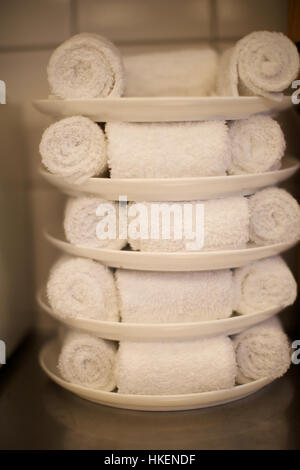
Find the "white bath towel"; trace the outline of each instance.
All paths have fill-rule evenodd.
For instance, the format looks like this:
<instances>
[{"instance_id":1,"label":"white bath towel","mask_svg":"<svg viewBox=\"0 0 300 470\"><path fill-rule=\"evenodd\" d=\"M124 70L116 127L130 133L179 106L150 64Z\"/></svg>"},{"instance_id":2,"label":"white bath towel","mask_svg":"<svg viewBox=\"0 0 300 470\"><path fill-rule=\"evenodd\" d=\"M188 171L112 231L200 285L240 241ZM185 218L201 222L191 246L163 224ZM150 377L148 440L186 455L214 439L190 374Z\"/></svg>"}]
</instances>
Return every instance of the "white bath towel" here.
<instances>
[{"instance_id":1,"label":"white bath towel","mask_svg":"<svg viewBox=\"0 0 300 470\"><path fill-rule=\"evenodd\" d=\"M48 80L52 94L64 99L87 99L111 97L117 97L123 95L124 85L124 74L122 61L118 49L107 39L96 34L82 33L74 36L62 43L51 55L47 70L48 74Z\"/></svg>"},{"instance_id":2,"label":"white bath towel","mask_svg":"<svg viewBox=\"0 0 300 470\"><path fill-rule=\"evenodd\" d=\"M106 142L104 134L101 128L95 123L86 117L80 116L74 116L69 118L63 119L51 125L44 131L39 148L43 164L49 172L55 175L64 177L68 181L79 184L91 177L101 175L107 168L107 163Z\"/></svg>"},{"instance_id":3,"label":"white bath towel","mask_svg":"<svg viewBox=\"0 0 300 470\"><path fill-rule=\"evenodd\" d=\"M74 317L108 321L119 321L117 293L113 274L110 269L93 260L81 258L75 258L67 256L62 256L54 265L51 270L47 285L47 294L49 302L54 311L63 317Z\"/></svg>"},{"instance_id":4,"label":"white bath towel","mask_svg":"<svg viewBox=\"0 0 300 470\"><path fill-rule=\"evenodd\" d=\"M281 165L281 160L284 154L285 148L285 140L284 135L278 123L269 116L258 115L253 116L248 119L233 121L229 128L229 133L231 144L231 164L228 172L232 174L255 173L259 173L279 169Z\"/></svg>"},{"instance_id":5,"label":"white bath towel","mask_svg":"<svg viewBox=\"0 0 300 470\"><path fill-rule=\"evenodd\" d=\"M280 99L282 91L289 87L292 81L297 78L299 67L299 56L296 46L283 33L264 31L257 31L249 34L237 42L235 46L225 51L221 57L217 81L217 91L219 95L227 96L250 95L256 95L276 99Z\"/></svg>"},{"instance_id":6,"label":"white bath towel","mask_svg":"<svg viewBox=\"0 0 300 470\"><path fill-rule=\"evenodd\" d=\"M230 270L199 272L158 272L136 271L117 269L116 274L117 285L120 302L120 312L122 321L130 323L179 323L203 321L207 321L226 318L231 316L234 303L234 293L232 275Z\"/></svg>"},{"instance_id":7,"label":"white bath towel","mask_svg":"<svg viewBox=\"0 0 300 470\"><path fill-rule=\"evenodd\" d=\"M97 248L120 249L126 245L127 240L119 238L118 223L118 204L111 201L106 201L97 197L82 196L84 197L71 198L67 201L64 220L64 227L66 239L71 243L84 246ZM100 209L101 215L99 213Z\"/></svg>"},{"instance_id":8,"label":"white bath towel","mask_svg":"<svg viewBox=\"0 0 300 470\"><path fill-rule=\"evenodd\" d=\"M241 314L249 314L277 307L283 308L294 303L297 295L297 284L289 268L281 257L277 256L253 262L241 268L237 268L234 272L234 282L236 290L236 311Z\"/></svg>"},{"instance_id":9,"label":"white bath towel","mask_svg":"<svg viewBox=\"0 0 300 470\"><path fill-rule=\"evenodd\" d=\"M236 358L238 370L237 377L237 384L243 384L266 377L275 378L282 376L288 370L291 360L291 352L289 342L287 337L283 331L280 322L277 317L273 318L246 330L234 337L233 341L236 353Z\"/></svg>"},{"instance_id":10,"label":"white bath towel","mask_svg":"<svg viewBox=\"0 0 300 470\"><path fill-rule=\"evenodd\" d=\"M125 92L127 96L208 96L215 86L218 54L211 48L207 46L203 47L155 52L141 53L124 57L124 61L126 73L126 88Z\"/></svg>"},{"instance_id":11,"label":"white bath towel","mask_svg":"<svg viewBox=\"0 0 300 470\"><path fill-rule=\"evenodd\" d=\"M273 187L262 190L251 196L249 201L250 219L250 239L258 244L263 245L282 242L295 241L299 239L300 235L300 209L298 203L289 193L282 189Z\"/></svg>"},{"instance_id":12,"label":"white bath towel","mask_svg":"<svg viewBox=\"0 0 300 470\"><path fill-rule=\"evenodd\" d=\"M114 374L116 355L116 344L88 334L75 331L71 331L67 333L62 346L58 361L58 367L61 374L64 379L69 382L94 389L100 389L106 391L112 391L116 385Z\"/></svg>"},{"instance_id":13,"label":"white bath towel","mask_svg":"<svg viewBox=\"0 0 300 470\"><path fill-rule=\"evenodd\" d=\"M228 134L228 129L224 121L209 121L205 122L148 123L108 123L105 128L108 141L108 158L112 178L165 178L225 175L230 163L230 144Z\"/></svg>"},{"instance_id":14,"label":"white bath towel","mask_svg":"<svg viewBox=\"0 0 300 470\"><path fill-rule=\"evenodd\" d=\"M236 365L233 345L229 337L213 337L215 338L177 342L121 342L117 355L116 368L116 380L119 393L154 395L179 394L203 392L230 388L235 385Z\"/></svg>"}]
</instances>

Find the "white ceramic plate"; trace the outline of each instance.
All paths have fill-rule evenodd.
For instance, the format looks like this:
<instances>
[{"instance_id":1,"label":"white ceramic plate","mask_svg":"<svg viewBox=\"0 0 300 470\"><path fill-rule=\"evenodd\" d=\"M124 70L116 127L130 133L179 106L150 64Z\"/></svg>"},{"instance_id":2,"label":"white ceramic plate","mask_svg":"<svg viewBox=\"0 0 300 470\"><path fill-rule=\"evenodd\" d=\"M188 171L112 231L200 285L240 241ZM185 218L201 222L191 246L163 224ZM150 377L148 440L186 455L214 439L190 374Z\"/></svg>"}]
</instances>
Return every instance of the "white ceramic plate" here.
<instances>
[{"instance_id":1,"label":"white ceramic plate","mask_svg":"<svg viewBox=\"0 0 300 470\"><path fill-rule=\"evenodd\" d=\"M46 298L45 288L38 293L37 298L40 307L58 321L69 327L82 330L99 336L104 339L119 341L129 340L140 341L154 341L164 339L172 340L177 339L183 340L221 334L228 335L236 334L246 328L263 321L277 314L282 309L276 308L248 315L242 315L220 320L198 322L159 324L147 324L129 323L102 321L80 318L63 318L51 308Z\"/></svg>"},{"instance_id":2,"label":"white ceramic plate","mask_svg":"<svg viewBox=\"0 0 300 470\"><path fill-rule=\"evenodd\" d=\"M280 101L275 101L260 97L144 97L131 97L84 100L74 100L40 99L33 102L34 106L43 113L51 115L57 118L62 118L75 115L84 115L98 122L116 121L139 122L186 121L224 119L232 120L246 118L255 113L278 113L292 106L291 98L287 96Z\"/></svg>"},{"instance_id":3,"label":"white ceramic plate","mask_svg":"<svg viewBox=\"0 0 300 470\"><path fill-rule=\"evenodd\" d=\"M206 177L147 179L131 179L89 178L87 181L80 185L73 184L68 182L61 177L53 175L41 168L40 172L47 181L69 195L77 195L81 193L95 194L107 200L118 200L120 195L126 195L129 201L181 201L203 199L239 193L245 195L250 194L256 189L280 183L293 175L299 169L300 163L298 160L292 157L286 157L283 161L282 168L279 170L256 174L249 174L228 176Z\"/></svg>"},{"instance_id":4,"label":"white ceramic plate","mask_svg":"<svg viewBox=\"0 0 300 470\"><path fill-rule=\"evenodd\" d=\"M144 252L125 250L117 250L93 248L72 244L46 232L45 235L48 241L59 249L68 254L75 256L90 258L99 261L105 265L117 268L156 271L194 271L213 270L239 267L256 260L276 255L296 245L297 241L281 243L265 246L258 246L251 244L246 248L242 249L189 252Z\"/></svg>"},{"instance_id":5,"label":"white ceramic plate","mask_svg":"<svg viewBox=\"0 0 300 470\"><path fill-rule=\"evenodd\" d=\"M155 411L171 411L188 410L213 406L228 403L245 397L261 389L274 380L268 378L257 380L245 385L240 385L233 388L212 392L208 392L178 395L166 395L162 396L154 395L137 395L121 394L113 392L106 392L77 385L66 382L60 375L56 365L59 352L59 347L57 342L52 340L43 347L39 356L40 364L45 373L55 382L62 387L87 400L97 403L117 408L122 408L134 410Z\"/></svg>"}]
</instances>

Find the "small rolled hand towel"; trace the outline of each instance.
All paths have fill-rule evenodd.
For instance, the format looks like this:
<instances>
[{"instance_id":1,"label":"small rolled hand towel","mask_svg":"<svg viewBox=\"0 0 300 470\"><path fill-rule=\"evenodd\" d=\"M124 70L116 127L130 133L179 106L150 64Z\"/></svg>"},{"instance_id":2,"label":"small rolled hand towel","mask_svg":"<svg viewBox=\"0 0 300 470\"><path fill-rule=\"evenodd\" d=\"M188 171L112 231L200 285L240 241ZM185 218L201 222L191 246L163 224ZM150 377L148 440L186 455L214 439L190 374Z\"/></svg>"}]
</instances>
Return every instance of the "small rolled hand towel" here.
<instances>
[{"instance_id":1,"label":"small rolled hand towel","mask_svg":"<svg viewBox=\"0 0 300 470\"><path fill-rule=\"evenodd\" d=\"M87 99L111 97L117 97L123 95L124 85L124 74L122 61L118 49L107 39L96 34L82 33L70 38L61 44L52 54L50 58L47 70L48 76L48 80L52 94L63 99Z\"/></svg>"},{"instance_id":2,"label":"small rolled hand towel","mask_svg":"<svg viewBox=\"0 0 300 470\"><path fill-rule=\"evenodd\" d=\"M262 245L284 242L295 241L299 239L300 233L300 209L296 200L286 191L275 187L271 187L260 191L250 197L249 201L250 219L250 239L257 244Z\"/></svg>"},{"instance_id":3,"label":"small rolled hand towel","mask_svg":"<svg viewBox=\"0 0 300 470\"><path fill-rule=\"evenodd\" d=\"M236 354L236 359L238 371L236 380L238 384L244 384L256 380L269 377L274 379L281 376L288 370L291 360L291 352L288 338L282 329L279 319L275 317L245 330L233 338L233 342Z\"/></svg>"},{"instance_id":4,"label":"small rolled hand towel","mask_svg":"<svg viewBox=\"0 0 300 470\"><path fill-rule=\"evenodd\" d=\"M131 323L180 323L215 320L231 317L234 303L234 294L232 274L230 270L199 272L159 272L137 271L118 269L116 273L116 279L119 298L121 321Z\"/></svg>"},{"instance_id":5,"label":"small rolled hand towel","mask_svg":"<svg viewBox=\"0 0 300 470\"><path fill-rule=\"evenodd\" d=\"M229 174L257 173L275 170L280 168L286 145L284 135L278 123L269 116L257 115L244 120L233 121L229 128L229 133L231 144L231 164L229 168Z\"/></svg>"},{"instance_id":6,"label":"small rolled hand towel","mask_svg":"<svg viewBox=\"0 0 300 470\"><path fill-rule=\"evenodd\" d=\"M228 134L228 129L224 121L209 121L205 122L148 123L122 123L112 122L107 124L105 129L108 140L108 158L112 178L168 178L225 175L230 163L230 144Z\"/></svg>"},{"instance_id":7,"label":"small rolled hand towel","mask_svg":"<svg viewBox=\"0 0 300 470\"><path fill-rule=\"evenodd\" d=\"M224 96L253 95L263 96L273 99L280 99L282 93L291 83L297 77L299 69L299 55L296 47L291 40L281 33L265 31L257 31L249 34L237 42L234 47L227 50L222 55L218 72L217 85L217 94Z\"/></svg>"},{"instance_id":8,"label":"small rolled hand towel","mask_svg":"<svg viewBox=\"0 0 300 470\"><path fill-rule=\"evenodd\" d=\"M88 247L98 248L119 249L123 248L126 244L127 240L119 238L118 225L118 207L117 203L110 201L104 201L103 199L96 197L82 196L84 197L71 198L67 201L64 220L64 227L66 239L71 243ZM97 215L99 209L103 211L102 215ZM108 223L104 222L107 217ZM103 229L99 230L100 224Z\"/></svg>"},{"instance_id":9,"label":"small rolled hand towel","mask_svg":"<svg viewBox=\"0 0 300 470\"><path fill-rule=\"evenodd\" d=\"M47 285L47 294L49 302L54 311L63 317L84 318L105 321L119 321L117 293L113 274L110 269L93 260L81 258L75 258L68 256L62 256L54 265L51 270Z\"/></svg>"},{"instance_id":10,"label":"small rolled hand towel","mask_svg":"<svg viewBox=\"0 0 300 470\"><path fill-rule=\"evenodd\" d=\"M165 342L121 342L117 353L116 370L116 379L118 392L129 394L156 395L171 395L204 392L230 388L234 386L236 373L236 364L234 350L232 342L229 338L223 336L205 339L176 342L171 341Z\"/></svg>"},{"instance_id":11,"label":"small rolled hand towel","mask_svg":"<svg viewBox=\"0 0 300 470\"><path fill-rule=\"evenodd\" d=\"M97 176L103 173L107 168L106 140L102 129L95 123L88 118L81 116L73 116L59 121L51 125L44 131L39 148L42 159L42 163L49 172L55 175L64 177L67 181L78 184L82 183L90 177Z\"/></svg>"},{"instance_id":12,"label":"small rolled hand towel","mask_svg":"<svg viewBox=\"0 0 300 470\"><path fill-rule=\"evenodd\" d=\"M256 261L240 268L234 269L234 282L236 293L236 305L235 310L241 314L250 314L266 310L277 307L283 308L294 303L297 295L297 284L289 268L285 262L280 256L273 257Z\"/></svg>"},{"instance_id":13,"label":"small rolled hand towel","mask_svg":"<svg viewBox=\"0 0 300 470\"><path fill-rule=\"evenodd\" d=\"M211 48L207 46L206 47L166 51L142 53L124 57L124 61L126 73L126 96L205 96L210 94L214 90L216 77L218 56L216 52Z\"/></svg>"},{"instance_id":14,"label":"small rolled hand towel","mask_svg":"<svg viewBox=\"0 0 300 470\"><path fill-rule=\"evenodd\" d=\"M116 385L114 374L116 355L116 344L110 341L107 341L92 335L75 331L68 331L64 339L58 361L58 368L63 378L69 382L94 389L98 389L106 391L112 391Z\"/></svg>"}]
</instances>

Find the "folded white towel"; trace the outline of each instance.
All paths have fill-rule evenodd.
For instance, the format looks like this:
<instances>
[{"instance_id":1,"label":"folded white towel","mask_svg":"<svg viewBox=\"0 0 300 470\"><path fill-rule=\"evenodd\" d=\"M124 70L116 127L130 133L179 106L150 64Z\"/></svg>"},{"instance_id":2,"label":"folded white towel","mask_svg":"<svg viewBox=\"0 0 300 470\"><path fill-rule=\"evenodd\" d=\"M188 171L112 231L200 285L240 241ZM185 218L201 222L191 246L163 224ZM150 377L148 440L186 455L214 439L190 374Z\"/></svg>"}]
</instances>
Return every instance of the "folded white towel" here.
<instances>
[{"instance_id":1,"label":"folded white towel","mask_svg":"<svg viewBox=\"0 0 300 470\"><path fill-rule=\"evenodd\" d=\"M230 162L230 144L228 134L228 129L224 121L208 121L206 122L147 123L108 123L105 128L108 141L108 158L112 178L161 178L207 176L225 175Z\"/></svg>"},{"instance_id":2,"label":"folded white towel","mask_svg":"<svg viewBox=\"0 0 300 470\"><path fill-rule=\"evenodd\" d=\"M88 118L81 116L74 116L69 118L63 119L51 125L44 131L39 148L43 164L52 174L61 176L72 183L80 184L90 177L97 176L103 173L107 168L107 163L106 142L104 134L101 128Z\"/></svg>"},{"instance_id":3,"label":"folded white towel","mask_svg":"<svg viewBox=\"0 0 300 470\"><path fill-rule=\"evenodd\" d=\"M253 262L241 268L237 268L234 272L234 282L236 290L236 311L241 314L249 314L277 307L283 308L294 303L297 295L297 284L289 268L285 262L281 257L277 256Z\"/></svg>"},{"instance_id":4,"label":"folded white towel","mask_svg":"<svg viewBox=\"0 0 300 470\"><path fill-rule=\"evenodd\" d=\"M233 121L229 128L229 134L231 142L231 158L232 162L228 172L232 174L257 173L279 169L281 165L281 160L284 154L285 148L285 140L284 135L278 123L269 116L257 115L244 120Z\"/></svg>"},{"instance_id":5,"label":"folded white towel","mask_svg":"<svg viewBox=\"0 0 300 470\"><path fill-rule=\"evenodd\" d=\"M51 55L47 70L48 74L48 80L52 94L64 99L88 99L121 96L124 88L124 74L122 61L118 49L107 39L96 34L82 33L74 36L62 43Z\"/></svg>"},{"instance_id":6,"label":"folded white towel","mask_svg":"<svg viewBox=\"0 0 300 470\"><path fill-rule=\"evenodd\" d=\"M233 311L234 297L232 274L230 270L199 272L158 272L136 271L117 269L116 274L116 279L120 302L120 312L122 321L130 323L179 323L215 320L230 317Z\"/></svg>"},{"instance_id":7,"label":"folded white towel","mask_svg":"<svg viewBox=\"0 0 300 470\"><path fill-rule=\"evenodd\" d=\"M217 69L217 53L211 48L207 46L193 49L187 49L142 53L133 55L125 56L124 61L126 73L126 96L133 96L207 96L214 89Z\"/></svg>"},{"instance_id":8,"label":"folded white towel","mask_svg":"<svg viewBox=\"0 0 300 470\"><path fill-rule=\"evenodd\" d=\"M126 245L127 241L119 238L118 231L118 204L111 201L109 202L97 197L84 197L71 198L67 201L64 220L64 227L66 239L71 243L84 246L97 248L120 249ZM104 227L109 228L105 221L106 218L113 221L109 226L112 228L111 235L108 231L106 236L103 229L100 233L108 238L100 238L97 227L99 223L104 223ZM103 217L97 214L97 210L103 208ZM117 215L114 218L112 211Z\"/></svg>"},{"instance_id":9,"label":"folded white towel","mask_svg":"<svg viewBox=\"0 0 300 470\"><path fill-rule=\"evenodd\" d=\"M58 361L58 367L62 376L66 381L83 386L95 389L100 389L106 391L112 391L116 385L114 374L114 370L116 357L116 344L88 334L75 331L69 331L64 338Z\"/></svg>"},{"instance_id":10,"label":"folded white towel","mask_svg":"<svg viewBox=\"0 0 300 470\"><path fill-rule=\"evenodd\" d=\"M250 219L250 239L257 244L263 245L281 242L295 241L299 239L300 235L300 209L298 203L289 193L282 189L273 187L262 190L251 196L249 201Z\"/></svg>"},{"instance_id":11,"label":"folded white towel","mask_svg":"<svg viewBox=\"0 0 300 470\"><path fill-rule=\"evenodd\" d=\"M275 378L279 377L287 371L290 365L291 359L291 354L289 342L287 337L283 331L279 319L275 317L246 330L234 337L233 342L236 353L236 358L238 370L237 377L237 384L243 384L266 377Z\"/></svg>"},{"instance_id":12,"label":"folded white towel","mask_svg":"<svg viewBox=\"0 0 300 470\"><path fill-rule=\"evenodd\" d=\"M51 270L47 285L47 294L49 302L54 311L63 317L74 317L108 321L119 321L117 294L113 273L110 269L93 260L81 258L75 258L67 256L62 256L54 265Z\"/></svg>"},{"instance_id":13,"label":"folded white towel","mask_svg":"<svg viewBox=\"0 0 300 470\"><path fill-rule=\"evenodd\" d=\"M232 342L228 337L216 337L207 339L177 342L121 342L117 355L116 368L116 380L119 393L154 395L179 394L203 392L229 388L234 387L236 372L236 364L234 350Z\"/></svg>"},{"instance_id":14,"label":"folded white towel","mask_svg":"<svg viewBox=\"0 0 300 470\"><path fill-rule=\"evenodd\" d=\"M292 81L297 78L299 67L299 56L296 46L283 33L264 31L257 31L249 34L237 42L235 46L225 51L221 58L218 72L217 85L217 90L218 94L223 96L256 95L276 99L281 97L281 92L288 88Z\"/></svg>"}]
</instances>

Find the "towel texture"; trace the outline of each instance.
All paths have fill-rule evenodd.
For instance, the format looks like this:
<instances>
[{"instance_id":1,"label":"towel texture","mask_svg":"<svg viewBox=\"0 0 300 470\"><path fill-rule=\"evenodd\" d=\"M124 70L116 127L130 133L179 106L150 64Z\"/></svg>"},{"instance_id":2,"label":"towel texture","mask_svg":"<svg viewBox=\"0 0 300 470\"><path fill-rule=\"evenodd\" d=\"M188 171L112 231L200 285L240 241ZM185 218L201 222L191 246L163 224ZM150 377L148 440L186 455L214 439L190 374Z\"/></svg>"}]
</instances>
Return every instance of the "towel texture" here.
<instances>
[{"instance_id":1,"label":"towel texture","mask_svg":"<svg viewBox=\"0 0 300 470\"><path fill-rule=\"evenodd\" d=\"M298 203L289 193L282 189L273 187L262 190L251 196L249 201L250 219L250 239L257 244L263 245L282 242L295 241L299 239L300 233L300 209Z\"/></svg>"},{"instance_id":2,"label":"towel texture","mask_svg":"<svg viewBox=\"0 0 300 470\"><path fill-rule=\"evenodd\" d=\"M234 337L233 341L236 354L236 358L238 370L237 377L237 384L243 384L266 377L275 378L282 376L288 370L291 360L291 354L289 342L287 337L283 331L280 322L277 318L273 318L246 330Z\"/></svg>"},{"instance_id":3,"label":"towel texture","mask_svg":"<svg viewBox=\"0 0 300 470\"><path fill-rule=\"evenodd\" d=\"M297 293L297 285L293 276L290 270L282 258L278 256L253 262L243 267L237 268L234 272L234 282L236 290L236 311L241 314L249 314L277 307L283 308L294 303Z\"/></svg>"},{"instance_id":4,"label":"towel texture","mask_svg":"<svg viewBox=\"0 0 300 470\"><path fill-rule=\"evenodd\" d=\"M106 134L108 138L108 158L112 178L165 178L225 175L230 162L230 144L228 134L228 129L224 121L208 121L204 122L149 123L107 123L106 128Z\"/></svg>"},{"instance_id":5,"label":"towel texture","mask_svg":"<svg viewBox=\"0 0 300 470\"><path fill-rule=\"evenodd\" d=\"M47 70L48 74L48 80L52 94L64 99L87 99L111 97L117 97L122 95L124 88L124 74L122 61L117 48L107 39L96 34L82 33L72 37L60 45L51 55Z\"/></svg>"},{"instance_id":6,"label":"towel texture","mask_svg":"<svg viewBox=\"0 0 300 470\"><path fill-rule=\"evenodd\" d=\"M107 168L107 162L106 143L104 134L101 128L89 119L82 116L74 116L69 118L63 119L53 124L44 131L40 145L40 151L43 165L47 168L49 172L55 175L61 176L72 183L80 184L90 177L102 174Z\"/></svg>"},{"instance_id":7,"label":"towel texture","mask_svg":"<svg viewBox=\"0 0 300 470\"><path fill-rule=\"evenodd\" d=\"M153 343L135 342L121 342L117 355L116 374L117 387L120 393L154 395L179 394L203 392L229 388L234 387L236 371L236 364L234 350L231 340L226 337L217 337L207 339L178 342L157 342Z\"/></svg>"},{"instance_id":8,"label":"towel texture","mask_svg":"<svg viewBox=\"0 0 300 470\"><path fill-rule=\"evenodd\" d=\"M115 343L101 339L91 335L74 331L69 331L65 336L58 361L58 367L62 376L66 381L83 386L96 389L100 389L106 391L112 391L116 385L114 375L114 371L116 355L116 347Z\"/></svg>"},{"instance_id":9,"label":"towel texture","mask_svg":"<svg viewBox=\"0 0 300 470\"><path fill-rule=\"evenodd\" d=\"M108 321L119 321L117 296L114 278L112 271L108 268L95 261L88 259L63 256L52 267L47 285L47 294L49 302L54 311L63 317L74 317L85 318Z\"/></svg>"},{"instance_id":10,"label":"towel texture","mask_svg":"<svg viewBox=\"0 0 300 470\"><path fill-rule=\"evenodd\" d=\"M281 160L284 154L285 148L285 140L284 135L278 123L269 116L257 115L244 120L233 121L229 129L229 133L231 144L231 164L228 172L232 174L255 173L259 173L279 169L281 165Z\"/></svg>"},{"instance_id":11,"label":"towel texture","mask_svg":"<svg viewBox=\"0 0 300 470\"><path fill-rule=\"evenodd\" d=\"M225 51L221 58L218 72L217 85L217 93L224 96L253 95L263 96L274 99L279 99L281 96L281 92L285 90L297 76L299 68L299 56L296 46L283 33L264 31L257 31L249 34L237 42L235 46Z\"/></svg>"}]
</instances>

